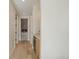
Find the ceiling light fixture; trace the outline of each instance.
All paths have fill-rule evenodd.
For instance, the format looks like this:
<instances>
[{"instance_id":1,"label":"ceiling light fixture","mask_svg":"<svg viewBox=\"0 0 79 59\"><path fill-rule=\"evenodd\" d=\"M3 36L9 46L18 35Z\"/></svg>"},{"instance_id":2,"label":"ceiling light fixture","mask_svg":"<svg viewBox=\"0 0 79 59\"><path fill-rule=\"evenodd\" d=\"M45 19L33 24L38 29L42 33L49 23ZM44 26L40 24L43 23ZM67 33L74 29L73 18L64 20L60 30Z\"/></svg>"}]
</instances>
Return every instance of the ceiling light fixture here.
<instances>
[{"instance_id":1,"label":"ceiling light fixture","mask_svg":"<svg viewBox=\"0 0 79 59\"><path fill-rule=\"evenodd\" d=\"M26 0L21 0L24 2Z\"/></svg>"}]
</instances>

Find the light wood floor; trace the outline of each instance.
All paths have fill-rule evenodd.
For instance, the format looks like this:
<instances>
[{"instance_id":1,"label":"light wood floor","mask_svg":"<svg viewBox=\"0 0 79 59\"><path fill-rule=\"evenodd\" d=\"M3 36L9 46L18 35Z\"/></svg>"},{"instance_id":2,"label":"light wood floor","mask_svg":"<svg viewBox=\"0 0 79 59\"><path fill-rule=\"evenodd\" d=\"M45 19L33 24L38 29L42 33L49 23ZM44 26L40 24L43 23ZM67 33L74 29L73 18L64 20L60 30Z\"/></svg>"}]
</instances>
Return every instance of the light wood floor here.
<instances>
[{"instance_id":1,"label":"light wood floor","mask_svg":"<svg viewBox=\"0 0 79 59\"><path fill-rule=\"evenodd\" d=\"M22 42L19 42L16 46L16 48L15 48L13 53L10 58L11 59L35 59L33 53L32 48L32 44L31 46L30 42L24 42L26 41Z\"/></svg>"}]
</instances>

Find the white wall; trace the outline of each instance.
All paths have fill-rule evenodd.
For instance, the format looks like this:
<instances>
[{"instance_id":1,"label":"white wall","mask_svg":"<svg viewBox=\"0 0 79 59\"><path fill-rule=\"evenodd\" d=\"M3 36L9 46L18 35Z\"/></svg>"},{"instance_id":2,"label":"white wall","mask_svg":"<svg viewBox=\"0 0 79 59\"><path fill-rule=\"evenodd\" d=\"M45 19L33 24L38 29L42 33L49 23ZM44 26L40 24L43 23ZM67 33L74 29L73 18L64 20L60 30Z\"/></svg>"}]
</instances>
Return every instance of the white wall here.
<instances>
[{"instance_id":1,"label":"white wall","mask_svg":"<svg viewBox=\"0 0 79 59\"><path fill-rule=\"evenodd\" d=\"M12 4L10 0L9 7L9 46L10 44L9 49L9 53L11 56L11 52L12 53L15 46L14 47L15 43L14 45L15 42L14 40L15 38L15 34L14 36L15 30L15 26L14 28L15 24L15 13L16 15L15 9Z\"/></svg>"},{"instance_id":2,"label":"white wall","mask_svg":"<svg viewBox=\"0 0 79 59\"><path fill-rule=\"evenodd\" d=\"M28 34L29 36L28 37L31 43L32 43L33 37L33 29L32 24L33 26L32 20L33 22L33 17L31 16L29 16L28 25Z\"/></svg>"},{"instance_id":3,"label":"white wall","mask_svg":"<svg viewBox=\"0 0 79 59\"><path fill-rule=\"evenodd\" d=\"M69 33L68 28L69 24L68 26L68 0L41 0L41 59L69 59L68 56L69 58L68 49L69 49L68 46L69 37L68 36Z\"/></svg>"},{"instance_id":4,"label":"white wall","mask_svg":"<svg viewBox=\"0 0 79 59\"><path fill-rule=\"evenodd\" d=\"M18 37L18 41L21 41L21 19L19 15L17 20L18 24L17 22L18 27L17 25L18 30L17 28Z\"/></svg>"}]
</instances>

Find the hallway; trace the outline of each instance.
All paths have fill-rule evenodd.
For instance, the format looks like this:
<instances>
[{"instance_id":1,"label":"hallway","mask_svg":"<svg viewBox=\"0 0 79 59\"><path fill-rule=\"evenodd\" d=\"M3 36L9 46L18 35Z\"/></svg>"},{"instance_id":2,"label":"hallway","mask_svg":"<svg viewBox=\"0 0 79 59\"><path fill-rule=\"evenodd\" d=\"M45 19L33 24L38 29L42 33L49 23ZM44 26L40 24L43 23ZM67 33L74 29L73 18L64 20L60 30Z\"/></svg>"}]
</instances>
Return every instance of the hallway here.
<instances>
[{"instance_id":1,"label":"hallway","mask_svg":"<svg viewBox=\"0 0 79 59\"><path fill-rule=\"evenodd\" d=\"M41 23L41 17L40 4L40 0L10 0L9 13L10 13L9 17L10 21L9 19L10 23L9 21L9 28L10 26L9 31L10 29L9 34L9 55L10 59L39 59L40 55L40 35L36 35L36 34L40 34L41 30L40 32L41 26L40 27Z\"/></svg>"},{"instance_id":2,"label":"hallway","mask_svg":"<svg viewBox=\"0 0 79 59\"><path fill-rule=\"evenodd\" d=\"M34 58L33 54L32 47L31 43L26 41L22 41L18 43L15 48L13 53L10 58L11 59L33 59Z\"/></svg>"}]
</instances>

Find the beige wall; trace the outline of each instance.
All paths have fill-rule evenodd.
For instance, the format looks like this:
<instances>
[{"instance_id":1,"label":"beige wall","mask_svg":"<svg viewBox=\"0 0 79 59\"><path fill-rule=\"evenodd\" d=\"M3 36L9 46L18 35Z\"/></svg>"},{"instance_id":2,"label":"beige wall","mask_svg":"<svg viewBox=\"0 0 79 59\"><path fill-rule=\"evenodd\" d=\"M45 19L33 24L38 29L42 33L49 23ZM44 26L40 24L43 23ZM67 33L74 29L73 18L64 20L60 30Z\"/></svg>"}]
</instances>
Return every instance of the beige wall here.
<instances>
[{"instance_id":1,"label":"beige wall","mask_svg":"<svg viewBox=\"0 0 79 59\"><path fill-rule=\"evenodd\" d=\"M39 32L40 30L40 21L41 19L40 14L40 10L39 1L36 1L36 2L33 8L33 34L35 34Z\"/></svg>"},{"instance_id":2,"label":"beige wall","mask_svg":"<svg viewBox=\"0 0 79 59\"><path fill-rule=\"evenodd\" d=\"M9 7L9 46L10 44L9 49L9 54L11 55L12 52L15 46L14 47L15 43L14 45L15 41L14 40L15 38L15 34L14 36L15 30L15 26L14 28L15 24L15 13L16 15L15 9L12 4L10 0Z\"/></svg>"}]
</instances>

